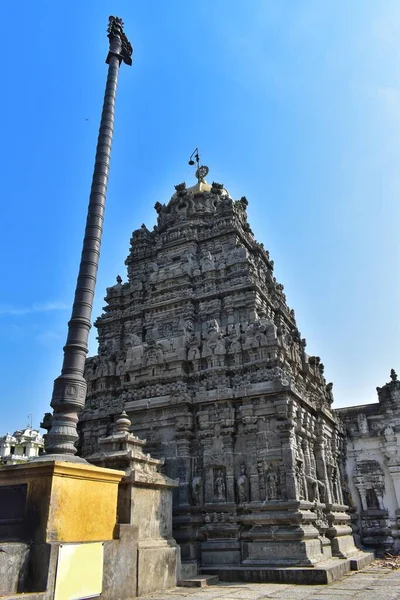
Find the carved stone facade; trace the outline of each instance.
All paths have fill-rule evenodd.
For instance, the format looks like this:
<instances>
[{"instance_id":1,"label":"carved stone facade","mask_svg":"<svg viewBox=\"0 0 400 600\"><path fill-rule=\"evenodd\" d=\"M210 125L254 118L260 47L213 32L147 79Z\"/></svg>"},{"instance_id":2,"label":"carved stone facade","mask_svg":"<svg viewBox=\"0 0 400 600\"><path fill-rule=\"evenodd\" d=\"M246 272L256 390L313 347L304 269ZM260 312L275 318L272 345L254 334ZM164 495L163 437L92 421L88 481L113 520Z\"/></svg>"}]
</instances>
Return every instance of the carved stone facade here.
<instances>
[{"instance_id":1,"label":"carved stone facade","mask_svg":"<svg viewBox=\"0 0 400 600\"><path fill-rule=\"evenodd\" d=\"M332 410L332 384L327 385L320 357L308 356L293 313L288 307L282 285L276 281L269 253L255 240L247 219L247 199L233 200L221 184L200 182L192 188L179 184L168 205L156 204L157 224L151 232L145 225L133 233L127 264L129 281L108 287L104 312L97 321L99 353L86 361L88 392L85 407L80 416L80 452L86 458L99 450L99 440L110 433L115 416L125 409L132 422L131 432L146 440L150 455L165 459L165 475L180 481L174 493L174 536L181 546L182 559L206 566L237 565L311 565L330 555L345 556L355 550L343 494L344 435Z\"/></svg>"},{"instance_id":2,"label":"carved stone facade","mask_svg":"<svg viewBox=\"0 0 400 600\"><path fill-rule=\"evenodd\" d=\"M379 403L340 409L336 411L344 423L347 434L347 470L349 487L358 514L354 522L362 543L382 553L386 550L400 552L400 383L394 370L391 370L391 381L381 388L377 388Z\"/></svg>"}]
</instances>

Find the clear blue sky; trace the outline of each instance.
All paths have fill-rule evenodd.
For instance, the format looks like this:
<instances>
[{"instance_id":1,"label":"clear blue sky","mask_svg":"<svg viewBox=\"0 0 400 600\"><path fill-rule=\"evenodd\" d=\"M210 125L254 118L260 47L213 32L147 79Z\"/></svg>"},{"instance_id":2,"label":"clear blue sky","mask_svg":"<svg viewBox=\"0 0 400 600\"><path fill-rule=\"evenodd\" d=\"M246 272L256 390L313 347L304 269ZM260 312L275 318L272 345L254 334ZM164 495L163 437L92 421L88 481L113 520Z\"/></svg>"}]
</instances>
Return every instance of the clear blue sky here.
<instances>
[{"instance_id":1,"label":"clear blue sky","mask_svg":"<svg viewBox=\"0 0 400 600\"><path fill-rule=\"evenodd\" d=\"M257 239L265 244L275 262L276 276L284 285L289 305L295 309L300 331L308 340L307 352L321 356L328 381L334 381L335 406L376 401L375 387L388 381L390 368L400 368L399 352L400 90L400 3L396 0L260 0L142 1L66 0L20 0L11 20L3 25L2 88L0 112L2 120L2 216L0 220L0 367L1 382L0 435L25 425L30 412L36 427L50 403L53 379L59 374L81 248L106 71L108 14L121 16L134 49L134 66L121 68L113 156L94 316L101 312L105 290L124 269L131 232L144 222L151 228L155 222L154 202L167 202L175 184L192 177L186 161L195 146L200 147L202 162L210 167L209 179L224 183L234 198L246 195L249 201L249 218ZM95 331L91 337L91 354L96 351Z\"/></svg>"}]
</instances>

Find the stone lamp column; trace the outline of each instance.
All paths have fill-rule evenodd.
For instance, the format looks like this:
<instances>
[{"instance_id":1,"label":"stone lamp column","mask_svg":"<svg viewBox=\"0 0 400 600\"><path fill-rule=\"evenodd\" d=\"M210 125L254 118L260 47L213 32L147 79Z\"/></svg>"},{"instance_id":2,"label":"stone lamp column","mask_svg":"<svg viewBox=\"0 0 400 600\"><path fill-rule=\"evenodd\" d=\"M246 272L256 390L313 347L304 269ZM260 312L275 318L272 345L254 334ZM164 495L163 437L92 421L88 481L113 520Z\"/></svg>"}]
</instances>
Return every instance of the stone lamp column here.
<instances>
[{"instance_id":1,"label":"stone lamp column","mask_svg":"<svg viewBox=\"0 0 400 600\"><path fill-rule=\"evenodd\" d=\"M53 412L52 425L45 439L46 454L42 456L42 460L56 459L64 461L87 462L75 456L76 451L78 413L84 407L86 392L86 382L83 376L86 356L88 351L88 338L91 325L91 316L99 259L101 241L114 126L115 102L119 69L121 62L131 65L132 48L123 30L123 22L120 18L110 16L108 29L109 49L106 61L108 65L108 74L96 152L95 162L82 252L71 319L68 324L68 336L64 351L64 357L61 374L55 381L51 405Z\"/></svg>"}]
</instances>

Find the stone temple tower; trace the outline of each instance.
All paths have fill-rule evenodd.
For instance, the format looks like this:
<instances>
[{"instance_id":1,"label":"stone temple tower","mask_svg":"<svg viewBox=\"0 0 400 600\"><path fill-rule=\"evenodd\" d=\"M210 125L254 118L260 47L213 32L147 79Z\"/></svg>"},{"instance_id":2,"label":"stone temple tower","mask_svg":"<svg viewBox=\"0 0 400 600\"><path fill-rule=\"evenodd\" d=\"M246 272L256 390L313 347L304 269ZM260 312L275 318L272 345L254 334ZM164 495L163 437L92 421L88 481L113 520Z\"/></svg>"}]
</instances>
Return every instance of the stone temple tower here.
<instances>
[{"instance_id":1,"label":"stone temple tower","mask_svg":"<svg viewBox=\"0 0 400 600\"><path fill-rule=\"evenodd\" d=\"M344 557L355 550L346 505L346 485L343 478L344 436L332 410L332 384L326 384L323 365L318 357L306 355L306 343L297 328L294 311L288 307L282 285L276 281L268 251L255 240L247 218L247 198L233 199L221 183L206 184L207 167L198 168L196 186L177 185L168 204L156 203L157 224L151 232L145 225L133 232L127 261L128 279L125 284L118 275L117 284L107 289L106 308L95 324L99 335L99 354L87 360L85 375L88 386L86 405L80 416L80 454L87 458L98 450L98 440L109 434L118 415L125 409L132 422L132 432L147 441L147 450L155 457L165 459L165 474L180 481L174 497L174 536L181 546L183 562L195 563L209 570L227 568L235 570L260 569L264 566L311 566L333 555Z\"/></svg>"}]
</instances>

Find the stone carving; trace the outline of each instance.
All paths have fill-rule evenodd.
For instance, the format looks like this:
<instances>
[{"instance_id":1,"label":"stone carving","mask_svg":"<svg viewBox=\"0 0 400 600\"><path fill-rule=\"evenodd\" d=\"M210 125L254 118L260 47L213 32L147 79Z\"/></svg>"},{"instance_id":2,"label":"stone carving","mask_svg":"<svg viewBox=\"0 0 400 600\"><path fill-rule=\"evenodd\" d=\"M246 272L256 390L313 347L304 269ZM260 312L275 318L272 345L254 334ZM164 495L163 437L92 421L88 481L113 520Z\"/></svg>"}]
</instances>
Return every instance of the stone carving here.
<instances>
[{"instance_id":1,"label":"stone carving","mask_svg":"<svg viewBox=\"0 0 400 600\"><path fill-rule=\"evenodd\" d=\"M261 551L257 544L266 545L267 553L274 560L270 547L271 533L281 549L286 564L294 547L293 564L313 562L301 533L309 525L312 506L341 501L342 474L337 439L344 435L331 409L331 385L326 383L321 359L308 356L293 311L287 306L282 285L273 277L273 263L267 251L254 240L247 219L247 200L243 197L235 202L221 184L199 181L193 186L178 184L169 202L156 204L157 226L151 231L144 225L133 232L127 261L128 278L107 289L105 312L96 320L100 354L87 360L85 373L88 384L86 403L80 417L83 455L89 455L117 413L125 409L132 423L131 432L148 440L149 449L156 457L165 457L165 472L179 481L179 489L174 492L176 536L185 541L184 554L201 558L203 539L236 543L229 550L238 562ZM395 460L393 441L397 435L380 429L379 443L386 443L386 463ZM282 501L302 500L300 509L284 508L285 524L282 520ZM392 405L398 382L391 379L391 397L384 401ZM217 509L201 517L204 506L213 503ZM322 529L310 528L316 540ZM211 558L218 565L222 551ZM239 523L234 504L241 506Z\"/></svg>"},{"instance_id":2,"label":"stone carving","mask_svg":"<svg viewBox=\"0 0 400 600\"><path fill-rule=\"evenodd\" d=\"M240 468L240 473L238 477L237 482L238 497L239 503L243 503L247 501L248 499L248 482L246 474L245 466L243 464Z\"/></svg>"},{"instance_id":3,"label":"stone carving","mask_svg":"<svg viewBox=\"0 0 400 600\"><path fill-rule=\"evenodd\" d=\"M374 460L362 460L357 463L354 473L354 482L360 494L362 506L365 511L371 508L379 508L383 509L383 496L385 491L384 476L383 470L380 464Z\"/></svg>"},{"instance_id":4,"label":"stone carving","mask_svg":"<svg viewBox=\"0 0 400 600\"><path fill-rule=\"evenodd\" d=\"M226 487L224 473L222 469L218 469L215 471L214 488L214 492L216 499L220 502L226 502Z\"/></svg>"},{"instance_id":5,"label":"stone carving","mask_svg":"<svg viewBox=\"0 0 400 600\"><path fill-rule=\"evenodd\" d=\"M268 466L266 473L266 500L275 500L281 497L280 481L280 472L278 466L273 464Z\"/></svg>"},{"instance_id":6,"label":"stone carving","mask_svg":"<svg viewBox=\"0 0 400 600\"><path fill-rule=\"evenodd\" d=\"M202 480L200 476L194 476L192 482L192 494L193 502L195 506L202 504Z\"/></svg>"},{"instance_id":7,"label":"stone carving","mask_svg":"<svg viewBox=\"0 0 400 600\"><path fill-rule=\"evenodd\" d=\"M298 487L298 492L300 500L301 499L307 499L306 497L305 484L305 477L303 469L303 466L301 462L298 462L296 466L296 475Z\"/></svg>"},{"instance_id":8,"label":"stone carving","mask_svg":"<svg viewBox=\"0 0 400 600\"><path fill-rule=\"evenodd\" d=\"M215 268L215 263L210 252L208 250L204 250L202 254L200 260L200 266L203 273L205 273L209 271L213 271Z\"/></svg>"}]
</instances>

